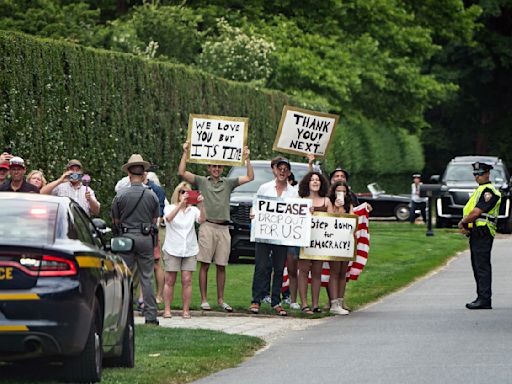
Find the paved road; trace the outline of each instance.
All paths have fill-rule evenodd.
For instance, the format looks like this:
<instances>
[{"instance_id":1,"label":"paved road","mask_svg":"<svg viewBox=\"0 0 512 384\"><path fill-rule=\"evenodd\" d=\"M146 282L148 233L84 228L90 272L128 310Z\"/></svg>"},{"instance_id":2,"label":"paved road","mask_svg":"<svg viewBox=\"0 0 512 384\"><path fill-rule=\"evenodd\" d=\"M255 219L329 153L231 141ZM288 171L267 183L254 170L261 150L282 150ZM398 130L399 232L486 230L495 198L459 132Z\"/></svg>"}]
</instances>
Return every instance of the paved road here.
<instances>
[{"instance_id":1,"label":"paved road","mask_svg":"<svg viewBox=\"0 0 512 384\"><path fill-rule=\"evenodd\" d=\"M267 349L236 368L223 371L196 382L201 384L210 383L308 383L415 383L512 383L512 238L507 237L495 240L493 255L494 289L493 310L472 311L465 309L464 304L474 299L475 291L468 251L451 261L447 267L374 305L345 317L331 318L317 326L300 331L293 331L276 341Z\"/></svg>"}]
</instances>

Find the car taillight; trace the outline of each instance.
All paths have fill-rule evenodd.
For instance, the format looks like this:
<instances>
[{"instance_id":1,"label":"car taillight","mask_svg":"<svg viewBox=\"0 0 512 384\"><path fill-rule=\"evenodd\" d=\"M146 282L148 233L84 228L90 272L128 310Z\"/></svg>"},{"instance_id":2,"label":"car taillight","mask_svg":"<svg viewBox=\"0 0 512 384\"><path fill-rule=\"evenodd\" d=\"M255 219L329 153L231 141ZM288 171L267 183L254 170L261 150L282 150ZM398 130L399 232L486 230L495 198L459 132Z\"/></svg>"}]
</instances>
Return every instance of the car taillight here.
<instances>
[{"instance_id":1,"label":"car taillight","mask_svg":"<svg viewBox=\"0 0 512 384\"><path fill-rule=\"evenodd\" d=\"M46 255L40 257L25 257L20 259L19 263L22 270L29 275L34 276L54 277L63 276L70 276L78 274L75 264L70 260L61 257Z\"/></svg>"}]
</instances>

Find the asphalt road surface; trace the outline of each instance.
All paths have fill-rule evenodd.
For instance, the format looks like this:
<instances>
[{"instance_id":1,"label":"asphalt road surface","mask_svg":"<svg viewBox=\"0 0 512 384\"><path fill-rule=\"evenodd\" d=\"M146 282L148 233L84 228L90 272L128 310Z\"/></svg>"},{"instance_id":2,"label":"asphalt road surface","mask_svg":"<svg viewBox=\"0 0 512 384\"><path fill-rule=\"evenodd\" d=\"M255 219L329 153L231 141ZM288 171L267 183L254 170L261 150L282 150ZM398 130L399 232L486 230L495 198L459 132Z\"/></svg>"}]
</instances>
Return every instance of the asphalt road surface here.
<instances>
[{"instance_id":1,"label":"asphalt road surface","mask_svg":"<svg viewBox=\"0 0 512 384\"><path fill-rule=\"evenodd\" d=\"M336 317L305 330L290 332L265 350L236 368L225 370L197 382L200 383L255 383L259 384L282 383L394 383L465 383L512 383L512 237L503 236L494 242L492 258L493 268L493 310L467 310L464 304L476 298L474 282L470 264L469 252L464 252L450 262L446 267L373 305L344 317Z\"/></svg>"}]
</instances>

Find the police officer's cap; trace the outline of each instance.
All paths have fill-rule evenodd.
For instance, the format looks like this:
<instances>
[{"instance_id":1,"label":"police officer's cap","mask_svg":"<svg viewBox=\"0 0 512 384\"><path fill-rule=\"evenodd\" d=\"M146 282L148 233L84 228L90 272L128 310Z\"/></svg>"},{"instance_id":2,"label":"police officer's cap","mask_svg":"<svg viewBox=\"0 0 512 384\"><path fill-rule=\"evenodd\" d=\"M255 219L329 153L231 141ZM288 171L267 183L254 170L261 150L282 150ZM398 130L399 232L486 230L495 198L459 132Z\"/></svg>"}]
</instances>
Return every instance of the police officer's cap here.
<instances>
[{"instance_id":1,"label":"police officer's cap","mask_svg":"<svg viewBox=\"0 0 512 384\"><path fill-rule=\"evenodd\" d=\"M476 162L472 164L473 168L473 174L476 175L482 175L487 172L489 172L492 168L493 170L493 166L489 164L480 162Z\"/></svg>"},{"instance_id":2,"label":"police officer's cap","mask_svg":"<svg viewBox=\"0 0 512 384\"><path fill-rule=\"evenodd\" d=\"M340 171L344 173L347 183L350 176L349 172L347 170L340 167L338 167L332 171L329 176L329 180L331 180L335 173Z\"/></svg>"},{"instance_id":3,"label":"police officer's cap","mask_svg":"<svg viewBox=\"0 0 512 384\"><path fill-rule=\"evenodd\" d=\"M418 178L421 179L421 174L417 173L416 173L412 175L413 180L414 178Z\"/></svg>"}]
</instances>

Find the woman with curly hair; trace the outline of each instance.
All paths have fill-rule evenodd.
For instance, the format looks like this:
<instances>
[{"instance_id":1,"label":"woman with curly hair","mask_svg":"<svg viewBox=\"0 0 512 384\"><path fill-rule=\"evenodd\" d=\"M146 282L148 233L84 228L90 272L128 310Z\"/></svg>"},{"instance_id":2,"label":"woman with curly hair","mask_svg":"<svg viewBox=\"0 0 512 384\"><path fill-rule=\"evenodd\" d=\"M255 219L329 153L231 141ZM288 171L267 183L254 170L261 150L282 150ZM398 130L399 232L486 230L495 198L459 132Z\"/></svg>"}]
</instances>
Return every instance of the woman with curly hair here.
<instances>
[{"instance_id":1,"label":"woman with curly hair","mask_svg":"<svg viewBox=\"0 0 512 384\"><path fill-rule=\"evenodd\" d=\"M322 260L313 260L299 259L298 264L299 273L298 276L298 285L302 308L302 312L306 314L311 314L321 312L318 304L321 285ZM299 184L299 197L306 198L312 200L312 212L324 212L333 213L333 207L331 202L328 197L328 182L322 174L316 171L312 171L305 175ZM312 277L312 311L307 302L307 288L309 271L311 271Z\"/></svg>"}]
</instances>

